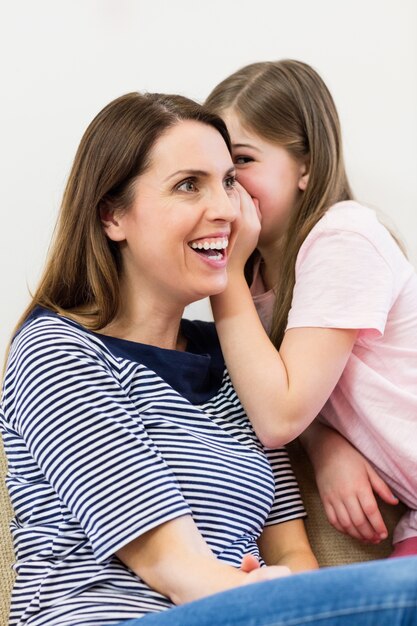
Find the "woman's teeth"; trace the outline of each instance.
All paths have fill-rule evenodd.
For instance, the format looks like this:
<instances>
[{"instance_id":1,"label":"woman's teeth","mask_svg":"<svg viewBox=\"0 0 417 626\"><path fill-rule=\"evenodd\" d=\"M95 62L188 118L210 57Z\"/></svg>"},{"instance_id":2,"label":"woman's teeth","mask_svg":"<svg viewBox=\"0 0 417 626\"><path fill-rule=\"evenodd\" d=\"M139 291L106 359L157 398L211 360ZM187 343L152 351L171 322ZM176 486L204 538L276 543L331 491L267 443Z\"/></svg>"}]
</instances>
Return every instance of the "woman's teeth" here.
<instances>
[{"instance_id":1,"label":"woman's teeth","mask_svg":"<svg viewBox=\"0 0 417 626\"><path fill-rule=\"evenodd\" d=\"M189 244L192 249L199 250L225 250L228 246L228 238L224 238L219 240L210 242L206 241L192 242Z\"/></svg>"}]
</instances>

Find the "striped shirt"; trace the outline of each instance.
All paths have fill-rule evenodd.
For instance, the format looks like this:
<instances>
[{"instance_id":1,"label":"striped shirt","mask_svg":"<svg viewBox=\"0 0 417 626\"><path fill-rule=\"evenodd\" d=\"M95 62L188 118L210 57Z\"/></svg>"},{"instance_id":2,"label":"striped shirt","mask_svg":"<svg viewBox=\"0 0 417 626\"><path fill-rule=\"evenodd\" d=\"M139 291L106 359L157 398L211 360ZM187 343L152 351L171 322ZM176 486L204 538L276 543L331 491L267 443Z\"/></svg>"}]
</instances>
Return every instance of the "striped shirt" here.
<instances>
[{"instance_id":1,"label":"striped shirt","mask_svg":"<svg viewBox=\"0 0 417 626\"><path fill-rule=\"evenodd\" d=\"M168 350L95 334L72 321L38 308L22 327L13 342L6 374L0 413L0 421L9 464L7 483L16 515L12 527L16 556L17 578L13 592L10 624L35 626L112 624L174 606L166 597L153 590L114 556L118 549L154 527L185 514L192 515L198 529L218 559L239 568L244 553L259 555L256 541L265 526L306 516L285 449L265 450L259 442L239 402L226 371L213 323L182 321L182 330L188 342L187 351Z\"/></svg>"}]
</instances>

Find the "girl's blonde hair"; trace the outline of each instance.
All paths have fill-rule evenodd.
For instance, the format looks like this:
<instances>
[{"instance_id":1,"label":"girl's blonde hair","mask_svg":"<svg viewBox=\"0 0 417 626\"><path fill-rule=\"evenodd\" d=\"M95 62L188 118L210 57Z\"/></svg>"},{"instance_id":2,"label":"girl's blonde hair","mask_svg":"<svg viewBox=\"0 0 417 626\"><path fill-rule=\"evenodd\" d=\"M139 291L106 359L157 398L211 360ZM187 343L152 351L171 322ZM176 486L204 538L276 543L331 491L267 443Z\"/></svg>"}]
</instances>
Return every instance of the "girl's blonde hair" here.
<instances>
[{"instance_id":1,"label":"girl's blonde hair","mask_svg":"<svg viewBox=\"0 0 417 626\"><path fill-rule=\"evenodd\" d=\"M221 133L230 152L230 140L224 121L200 105L184 97L175 95L129 93L111 102L92 121L81 140L67 183L53 240L42 277L30 303L17 324L17 329L38 305L79 321L92 330L103 328L113 319L120 305L119 286L120 258L118 246L107 238L103 230L100 215L100 207L107 207L111 210L127 210L133 199L133 185L136 179L150 165L152 148L160 136L169 128L183 120L193 120L212 126Z\"/></svg>"},{"instance_id":2,"label":"girl's blonde hair","mask_svg":"<svg viewBox=\"0 0 417 626\"><path fill-rule=\"evenodd\" d=\"M221 82L207 98L206 106L220 115L227 109L231 109L240 117L242 124L263 138L286 148L291 155L308 163L309 178L307 186L292 214L288 230L283 243L272 323L271 338L277 349L281 344L287 323L295 281L295 263L300 247L310 231L331 205L339 201L353 199L344 165L340 124L334 101L324 82L313 68L297 60L282 60L275 62L262 62L249 65L236 72ZM253 256L248 263L249 275Z\"/></svg>"}]
</instances>

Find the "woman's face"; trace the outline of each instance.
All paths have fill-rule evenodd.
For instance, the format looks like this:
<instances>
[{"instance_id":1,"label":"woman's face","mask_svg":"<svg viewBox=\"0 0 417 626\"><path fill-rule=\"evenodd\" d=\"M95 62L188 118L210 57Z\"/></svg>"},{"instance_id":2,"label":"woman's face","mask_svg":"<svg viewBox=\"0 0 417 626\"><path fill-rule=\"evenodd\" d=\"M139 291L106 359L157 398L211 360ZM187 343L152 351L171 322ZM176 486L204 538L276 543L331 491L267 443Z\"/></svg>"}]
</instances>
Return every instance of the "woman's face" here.
<instances>
[{"instance_id":1,"label":"woman's face","mask_svg":"<svg viewBox=\"0 0 417 626\"><path fill-rule=\"evenodd\" d=\"M227 125L232 140L233 156L238 181L244 186L250 195L258 200L262 220L259 247L273 245L281 238L287 227L290 215L306 185L308 177L305 166L294 158L284 147L266 140L243 126L238 116L231 108L221 114Z\"/></svg>"},{"instance_id":2,"label":"woman's face","mask_svg":"<svg viewBox=\"0 0 417 626\"><path fill-rule=\"evenodd\" d=\"M229 152L223 138L215 128L202 123L187 120L180 122L166 131L155 144L151 152L150 166L135 182L133 203L129 209L108 221L104 220L107 235L112 239L120 242L122 261L122 277L127 277L130 285L134 285L141 297L154 296L161 302L166 299L182 306L207 296L221 292L227 285L227 250L232 223L239 213L239 197L235 186L235 169Z\"/></svg>"}]
</instances>

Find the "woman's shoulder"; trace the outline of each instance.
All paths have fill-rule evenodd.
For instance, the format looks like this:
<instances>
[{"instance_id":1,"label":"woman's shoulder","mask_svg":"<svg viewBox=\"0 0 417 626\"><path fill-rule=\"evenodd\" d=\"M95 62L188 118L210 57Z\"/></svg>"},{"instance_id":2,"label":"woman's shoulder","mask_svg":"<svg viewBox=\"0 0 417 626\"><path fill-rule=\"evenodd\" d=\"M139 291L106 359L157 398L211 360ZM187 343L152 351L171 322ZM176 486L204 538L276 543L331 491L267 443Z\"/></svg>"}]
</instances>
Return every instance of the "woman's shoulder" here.
<instances>
[{"instance_id":1,"label":"woman's shoulder","mask_svg":"<svg viewBox=\"0 0 417 626\"><path fill-rule=\"evenodd\" d=\"M107 351L103 343L96 339L92 333L76 322L52 311L39 306L34 309L16 332L12 340L9 359L9 363L20 362L26 360L35 361L40 358L44 359L48 354L51 359L54 353L63 352L70 353L79 352L88 353L96 358Z\"/></svg>"},{"instance_id":2,"label":"woman's shoulder","mask_svg":"<svg viewBox=\"0 0 417 626\"><path fill-rule=\"evenodd\" d=\"M25 340L32 337L41 340L47 336L51 342L52 339L58 340L66 337L86 341L92 341L93 334L77 322L67 317L65 317L51 310L37 306L29 315L18 329L13 338L13 342Z\"/></svg>"}]
</instances>

